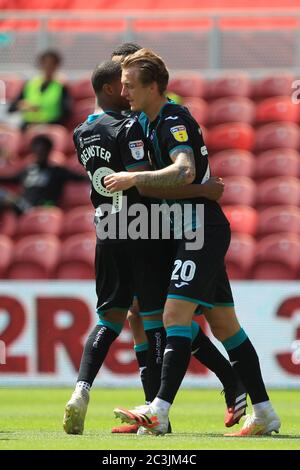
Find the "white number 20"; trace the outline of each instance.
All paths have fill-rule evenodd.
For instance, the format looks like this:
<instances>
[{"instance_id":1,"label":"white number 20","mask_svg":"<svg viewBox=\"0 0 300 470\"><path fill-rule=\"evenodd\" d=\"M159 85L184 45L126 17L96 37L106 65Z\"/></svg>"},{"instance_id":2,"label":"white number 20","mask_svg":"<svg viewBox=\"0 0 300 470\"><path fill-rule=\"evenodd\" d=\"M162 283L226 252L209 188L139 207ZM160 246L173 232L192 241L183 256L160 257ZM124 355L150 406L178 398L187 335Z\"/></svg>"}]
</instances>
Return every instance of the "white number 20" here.
<instances>
[{"instance_id":1,"label":"white number 20","mask_svg":"<svg viewBox=\"0 0 300 470\"><path fill-rule=\"evenodd\" d=\"M183 281L187 281L187 282L192 280L195 274L196 268L196 266L194 262L190 260L187 260L183 262L178 259L174 262L175 266L172 275L171 279L174 280L182 279Z\"/></svg>"}]
</instances>

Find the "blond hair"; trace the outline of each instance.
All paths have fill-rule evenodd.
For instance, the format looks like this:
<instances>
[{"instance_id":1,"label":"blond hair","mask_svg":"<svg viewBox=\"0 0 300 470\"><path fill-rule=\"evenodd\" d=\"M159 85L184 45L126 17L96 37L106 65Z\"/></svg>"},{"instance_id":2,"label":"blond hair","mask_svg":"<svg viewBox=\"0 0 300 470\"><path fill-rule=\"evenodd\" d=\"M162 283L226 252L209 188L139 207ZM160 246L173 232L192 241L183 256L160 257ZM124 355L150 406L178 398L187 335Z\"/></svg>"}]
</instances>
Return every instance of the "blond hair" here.
<instances>
[{"instance_id":1,"label":"blond hair","mask_svg":"<svg viewBox=\"0 0 300 470\"><path fill-rule=\"evenodd\" d=\"M144 48L139 50L133 54L127 56L122 62L122 69L128 69L126 68L137 67L139 70L139 79L143 85L148 85L154 82L156 82L158 86L159 93L162 94L166 91L168 83L169 77L169 73L165 64L162 58L149 49Z\"/></svg>"}]
</instances>

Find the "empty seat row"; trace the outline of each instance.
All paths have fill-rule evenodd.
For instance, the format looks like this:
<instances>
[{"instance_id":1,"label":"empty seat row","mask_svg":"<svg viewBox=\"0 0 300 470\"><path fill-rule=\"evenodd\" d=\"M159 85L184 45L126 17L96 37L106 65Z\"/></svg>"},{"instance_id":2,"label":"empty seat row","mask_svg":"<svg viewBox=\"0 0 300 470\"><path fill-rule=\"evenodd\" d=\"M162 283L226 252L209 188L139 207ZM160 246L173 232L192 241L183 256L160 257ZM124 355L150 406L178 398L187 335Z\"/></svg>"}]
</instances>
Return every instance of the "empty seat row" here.
<instances>
[{"instance_id":1,"label":"empty seat row","mask_svg":"<svg viewBox=\"0 0 300 470\"><path fill-rule=\"evenodd\" d=\"M229 250L226 257L226 265L230 279L244 279L248 278L262 280L291 280L299 278L300 272L300 239L298 234L288 233L270 235L257 242L248 234L233 233Z\"/></svg>"},{"instance_id":2,"label":"empty seat row","mask_svg":"<svg viewBox=\"0 0 300 470\"><path fill-rule=\"evenodd\" d=\"M228 97L215 100L209 103L201 98L191 97L187 97L183 99L183 104L188 108L199 124L211 127L212 126L228 122L241 122L251 124L260 125L272 122L292 122L296 123L300 121L300 110L298 105L293 103L290 96L277 97L269 98L257 103L245 97Z\"/></svg>"},{"instance_id":3,"label":"empty seat row","mask_svg":"<svg viewBox=\"0 0 300 470\"><path fill-rule=\"evenodd\" d=\"M27 236L14 243L6 235L0 235L0 279L46 279L50 278L63 279L93 279L94 277L95 233L73 235L62 242L55 235L35 235ZM299 235L288 233L268 235L258 242L248 234L233 233L230 247L226 256L226 262L230 278L235 279L251 278L256 279L296 279L299 274L300 266L300 239Z\"/></svg>"},{"instance_id":4,"label":"empty seat row","mask_svg":"<svg viewBox=\"0 0 300 470\"><path fill-rule=\"evenodd\" d=\"M183 74L177 74L171 77L168 89L173 92L181 96L186 97L192 96L199 97L204 97L209 100L229 96L238 96L258 98L286 95L292 94L292 87L296 77L290 73L274 75L252 80L249 76L244 73L235 73L213 79L205 80L199 73L185 73ZM94 93L91 85L90 78L84 78L70 82L69 87L71 95L75 100L80 100L93 97Z\"/></svg>"},{"instance_id":5,"label":"empty seat row","mask_svg":"<svg viewBox=\"0 0 300 470\"><path fill-rule=\"evenodd\" d=\"M75 234L91 232L94 230L93 217L94 219L94 209L90 205L86 206L80 206L65 213L59 208L55 207L44 208L38 207L32 209L17 219L13 212L9 211L0 212L0 225L1 233L16 240L28 235L41 234L49 234L57 236L63 239ZM224 205L223 209L229 221L233 232L249 234L258 238L270 234L284 232L290 232L300 235L300 207L291 205L273 206L265 209L259 212L247 205L237 204L239 205Z\"/></svg>"},{"instance_id":6,"label":"empty seat row","mask_svg":"<svg viewBox=\"0 0 300 470\"><path fill-rule=\"evenodd\" d=\"M299 177L300 173L300 154L295 149L274 149L259 153L257 156L246 150L230 149L215 153L209 160L212 174L217 175L222 177L227 176L245 176L259 180L265 179L278 176L290 176Z\"/></svg>"},{"instance_id":7,"label":"empty seat row","mask_svg":"<svg viewBox=\"0 0 300 470\"><path fill-rule=\"evenodd\" d=\"M48 234L27 236L14 243L9 238L4 235L0 235L0 278L5 279L46 279L50 278L67 279L90 279L94 277L95 237L95 232L87 234L74 235L62 242L54 235Z\"/></svg>"},{"instance_id":8,"label":"empty seat row","mask_svg":"<svg viewBox=\"0 0 300 470\"><path fill-rule=\"evenodd\" d=\"M300 209L296 206L274 206L258 212L253 208L245 205L229 205L227 206L223 206L224 213L230 222L232 232L237 233L242 233L254 236L259 239L267 235L288 232L294 233L300 235Z\"/></svg>"},{"instance_id":9,"label":"empty seat row","mask_svg":"<svg viewBox=\"0 0 300 470\"><path fill-rule=\"evenodd\" d=\"M252 79L245 73L238 72L234 73L230 73L213 79L204 79L200 73L194 72L186 73L172 75L169 82L169 89L174 92L182 96L191 96L201 97L205 96L206 99L214 99L227 96L251 96L255 98L267 97L291 94L296 78L292 73L280 73L269 76L265 76L259 79ZM94 97L94 93L91 83L90 77L84 77L77 80L71 80L67 85L74 100L79 100ZM24 82L20 77L12 75L8 76L0 76L4 82L6 87L6 96L8 100L12 100L19 93Z\"/></svg>"},{"instance_id":10,"label":"empty seat row","mask_svg":"<svg viewBox=\"0 0 300 470\"><path fill-rule=\"evenodd\" d=\"M255 183L252 179L244 176L229 176L224 178L225 186L224 192L220 201L222 205L241 204L262 208L275 205L300 205L300 182L298 178L294 177L276 177L265 180L259 183Z\"/></svg>"},{"instance_id":11,"label":"empty seat row","mask_svg":"<svg viewBox=\"0 0 300 470\"><path fill-rule=\"evenodd\" d=\"M77 207L65 213L59 207L36 207L21 216L17 219L12 211L5 211L0 214L0 225L1 233L13 238L18 239L28 235L39 234L49 234L59 236L63 238L80 233L91 232L94 230L94 208L90 205Z\"/></svg>"},{"instance_id":12,"label":"empty seat row","mask_svg":"<svg viewBox=\"0 0 300 470\"><path fill-rule=\"evenodd\" d=\"M265 124L255 130L250 124L243 122L234 122L219 124L208 129L202 126L203 135L210 154L229 149L237 149L249 151L253 151L257 153L273 149L291 149L296 150L300 149L300 127L296 124L292 122L281 122ZM27 155L30 151L30 141L37 135L42 134L46 134L53 140L54 146L54 150L69 155L74 155L75 150L72 138L72 131L68 132L63 126L55 125L48 125L46 126L35 126L29 130L23 135L19 131L6 128L0 128L0 153L7 157L21 155ZM197 114L195 116L197 120Z\"/></svg>"}]
</instances>

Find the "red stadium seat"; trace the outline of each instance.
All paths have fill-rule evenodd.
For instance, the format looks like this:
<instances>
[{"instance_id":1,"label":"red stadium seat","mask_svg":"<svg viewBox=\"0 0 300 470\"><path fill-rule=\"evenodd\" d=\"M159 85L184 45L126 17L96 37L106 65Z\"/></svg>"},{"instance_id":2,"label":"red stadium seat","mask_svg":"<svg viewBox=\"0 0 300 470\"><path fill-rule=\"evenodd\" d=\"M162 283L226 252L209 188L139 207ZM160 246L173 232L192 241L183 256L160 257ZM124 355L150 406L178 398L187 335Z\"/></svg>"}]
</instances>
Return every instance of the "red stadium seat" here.
<instances>
[{"instance_id":1,"label":"red stadium seat","mask_svg":"<svg viewBox=\"0 0 300 470\"><path fill-rule=\"evenodd\" d=\"M268 235L273 233L284 232L288 232L295 233L300 235L300 209L295 206L274 206L276 207L271 207L264 210L259 214L258 224L258 228L257 232L259 236L263 236Z\"/></svg>"},{"instance_id":2,"label":"red stadium seat","mask_svg":"<svg viewBox=\"0 0 300 470\"><path fill-rule=\"evenodd\" d=\"M56 273L56 277L59 279L90 279L95 277L94 263L95 255L95 249L96 237L94 232L89 234L79 234L68 238L62 245L60 260Z\"/></svg>"},{"instance_id":3,"label":"red stadium seat","mask_svg":"<svg viewBox=\"0 0 300 470\"><path fill-rule=\"evenodd\" d=\"M252 86L250 80L248 76L244 74L234 74L234 75L223 77L217 78L211 81L207 84L207 88L205 96L208 99L216 99L224 97L235 96L239 96L246 97L250 95Z\"/></svg>"},{"instance_id":4,"label":"red stadium seat","mask_svg":"<svg viewBox=\"0 0 300 470\"><path fill-rule=\"evenodd\" d=\"M213 156L209 161L212 172L212 174L223 177L230 176L245 176L250 177L254 174L255 160L254 155L249 152L244 150L239 150L233 149L231 150L226 150L218 153Z\"/></svg>"},{"instance_id":5,"label":"red stadium seat","mask_svg":"<svg viewBox=\"0 0 300 470\"><path fill-rule=\"evenodd\" d=\"M75 101L83 100L88 98L96 100L95 99L95 95L90 78L84 78L69 83L69 84L68 88L71 95Z\"/></svg>"},{"instance_id":6,"label":"red stadium seat","mask_svg":"<svg viewBox=\"0 0 300 470\"><path fill-rule=\"evenodd\" d=\"M256 194L256 185L253 180L247 177L232 176L224 178L225 186L223 195L221 199L221 205L228 205L235 204L250 205L248 206L254 205Z\"/></svg>"},{"instance_id":7,"label":"red stadium seat","mask_svg":"<svg viewBox=\"0 0 300 470\"><path fill-rule=\"evenodd\" d=\"M20 143L20 133L18 130L9 128L8 127L0 126L0 160L3 160L5 158L15 157L18 155Z\"/></svg>"},{"instance_id":8,"label":"red stadium seat","mask_svg":"<svg viewBox=\"0 0 300 470\"><path fill-rule=\"evenodd\" d=\"M13 100L18 96L21 91L24 81L18 77L10 76L2 77L0 77L0 80L4 82L5 86L5 97L8 102L12 101Z\"/></svg>"},{"instance_id":9,"label":"red stadium seat","mask_svg":"<svg viewBox=\"0 0 300 470\"><path fill-rule=\"evenodd\" d=\"M168 86L168 91L175 93L182 97L197 97L199 98L203 96L204 90L204 83L203 79L200 75L196 74L191 74L185 73L184 76L180 76L180 75L170 78Z\"/></svg>"},{"instance_id":10,"label":"red stadium seat","mask_svg":"<svg viewBox=\"0 0 300 470\"><path fill-rule=\"evenodd\" d=\"M300 202L300 183L298 179L293 177L277 177L268 179L258 184L257 189L257 206L293 205L297 206Z\"/></svg>"},{"instance_id":11,"label":"red stadium seat","mask_svg":"<svg viewBox=\"0 0 300 470\"><path fill-rule=\"evenodd\" d=\"M274 97L266 99L257 105L256 112L256 122L262 124L260 123L265 123L278 121L291 122L298 122L299 112L298 105L294 104L293 103L290 96L282 96L280 97Z\"/></svg>"},{"instance_id":12,"label":"red stadium seat","mask_svg":"<svg viewBox=\"0 0 300 470\"><path fill-rule=\"evenodd\" d=\"M90 204L90 184L85 182L70 182L65 185L61 201L61 206L65 209L70 209L76 207Z\"/></svg>"},{"instance_id":13,"label":"red stadium seat","mask_svg":"<svg viewBox=\"0 0 300 470\"><path fill-rule=\"evenodd\" d=\"M94 223L93 223L95 211L91 204L90 205L77 207L69 211L65 216L62 233L62 237L66 237L77 234L81 233L90 232L94 231Z\"/></svg>"},{"instance_id":14,"label":"red stadium seat","mask_svg":"<svg viewBox=\"0 0 300 470\"><path fill-rule=\"evenodd\" d=\"M254 208L247 206L239 205L234 206L224 206L223 210L230 223L231 231L234 232L242 233L250 235L255 235L257 227L258 219L258 213Z\"/></svg>"},{"instance_id":15,"label":"red stadium seat","mask_svg":"<svg viewBox=\"0 0 300 470\"><path fill-rule=\"evenodd\" d=\"M279 122L281 123L273 123L265 125L259 128L256 132L256 147L257 151L262 151L275 148L287 148L298 149L300 141L300 137L299 130L298 126L294 123Z\"/></svg>"},{"instance_id":16,"label":"red stadium seat","mask_svg":"<svg viewBox=\"0 0 300 470\"><path fill-rule=\"evenodd\" d=\"M292 89L292 84L295 79L294 75L286 74L281 75L265 77L255 82L253 88L253 96L262 98L266 97L279 96L290 96Z\"/></svg>"},{"instance_id":17,"label":"red stadium seat","mask_svg":"<svg viewBox=\"0 0 300 470\"><path fill-rule=\"evenodd\" d=\"M208 107L206 102L200 98L193 97L189 97L184 99L183 105L187 107L192 115L199 125L205 125L207 121L207 115Z\"/></svg>"},{"instance_id":18,"label":"red stadium seat","mask_svg":"<svg viewBox=\"0 0 300 470\"><path fill-rule=\"evenodd\" d=\"M70 121L67 126L71 129L74 129L77 125L83 122L87 119L88 115L93 113L95 109L95 99L93 98L89 98L75 102L74 107Z\"/></svg>"},{"instance_id":19,"label":"red stadium seat","mask_svg":"<svg viewBox=\"0 0 300 470\"><path fill-rule=\"evenodd\" d=\"M0 237L0 279L6 278L5 277L6 270L10 263L12 257L13 249L13 244L11 240L5 235L1 234Z\"/></svg>"},{"instance_id":20,"label":"red stadium seat","mask_svg":"<svg viewBox=\"0 0 300 470\"><path fill-rule=\"evenodd\" d=\"M59 235L60 233L63 220L63 214L62 210L57 207L34 207L26 213L21 216L19 221L18 228L17 237L20 238L28 235L39 234L46 234Z\"/></svg>"},{"instance_id":21,"label":"red stadium seat","mask_svg":"<svg viewBox=\"0 0 300 470\"><path fill-rule=\"evenodd\" d=\"M57 263L60 247L60 242L55 235L43 235L39 234L25 237L15 243L12 262L8 270L8 279L37 279L35 280L51 278L53 270Z\"/></svg>"},{"instance_id":22,"label":"red stadium seat","mask_svg":"<svg viewBox=\"0 0 300 470\"><path fill-rule=\"evenodd\" d=\"M76 172L85 176L87 175L87 173L84 167L79 163L78 159L77 154L72 154L68 159L66 163L66 165L70 171Z\"/></svg>"},{"instance_id":23,"label":"red stadium seat","mask_svg":"<svg viewBox=\"0 0 300 470\"><path fill-rule=\"evenodd\" d=\"M250 124L254 121L255 115L255 107L252 101L247 98L243 97L225 97L212 102L209 106L209 116L208 120L210 125L216 125L228 122L242 122Z\"/></svg>"},{"instance_id":24,"label":"red stadium seat","mask_svg":"<svg viewBox=\"0 0 300 470\"><path fill-rule=\"evenodd\" d=\"M236 149L251 150L253 146L254 142L254 132L253 128L249 125L245 123L228 123L219 125L210 129L208 135L208 146L209 150L218 151L229 149Z\"/></svg>"},{"instance_id":25,"label":"red stadium seat","mask_svg":"<svg viewBox=\"0 0 300 470\"><path fill-rule=\"evenodd\" d=\"M256 243L253 237L247 234L241 233L232 233L231 241L229 249L226 255L226 266L228 274L231 279L246 279L248 276L254 260Z\"/></svg>"},{"instance_id":26,"label":"red stadium seat","mask_svg":"<svg viewBox=\"0 0 300 470\"><path fill-rule=\"evenodd\" d=\"M67 153L69 145L69 134L66 128L60 125L56 124L49 124L47 125L35 125L29 128L26 132L25 137L24 152L27 153L30 147L30 144L33 138L38 135L46 135L52 140L54 145L53 149L59 151L63 153ZM74 146L73 149L74 152Z\"/></svg>"},{"instance_id":27,"label":"red stadium seat","mask_svg":"<svg viewBox=\"0 0 300 470\"><path fill-rule=\"evenodd\" d=\"M259 154L256 160L256 173L255 175L257 179L264 179L279 176L292 176L297 177L300 173L300 157L299 153L295 150L291 149L273 149Z\"/></svg>"},{"instance_id":28,"label":"red stadium seat","mask_svg":"<svg viewBox=\"0 0 300 470\"><path fill-rule=\"evenodd\" d=\"M0 176L6 177L8 176L12 176L19 172L24 168L32 161L31 158L27 158L23 159L0 159Z\"/></svg>"},{"instance_id":29,"label":"red stadium seat","mask_svg":"<svg viewBox=\"0 0 300 470\"><path fill-rule=\"evenodd\" d=\"M295 279L297 275L297 271L300 265L300 238L295 234L285 233L287 234L276 234L267 236L257 243L255 263L252 275L253 279L263 279L276 280L274 279L290 280Z\"/></svg>"},{"instance_id":30,"label":"red stadium seat","mask_svg":"<svg viewBox=\"0 0 300 470\"><path fill-rule=\"evenodd\" d=\"M9 237L13 237L16 231L17 225L17 219L15 213L9 210L1 210L0 213L0 233Z\"/></svg>"}]
</instances>

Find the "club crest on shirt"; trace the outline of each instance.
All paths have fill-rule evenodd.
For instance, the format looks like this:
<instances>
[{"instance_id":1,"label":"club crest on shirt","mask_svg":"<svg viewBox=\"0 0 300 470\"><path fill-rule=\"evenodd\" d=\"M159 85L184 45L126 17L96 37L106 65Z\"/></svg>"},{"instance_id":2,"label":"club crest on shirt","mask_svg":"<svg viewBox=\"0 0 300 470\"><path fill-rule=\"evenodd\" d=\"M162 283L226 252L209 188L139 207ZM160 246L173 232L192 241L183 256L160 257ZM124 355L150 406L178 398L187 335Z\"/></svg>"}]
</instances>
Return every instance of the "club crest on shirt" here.
<instances>
[{"instance_id":1,"label":"club crest on shirt","mask_svg":"<svg viewBox=\"0 0 300 470\"><path fill-rule=\"evenodd\" d=\"M184 125L178 125L178 126L170 128L170 130L172 134L176 141L180 142L184 142L188 141L188 136L186 128Z\"/></svg>"},{"instance_id":2,"label":"club crest on shirt","mask_svg":"<svg viewBox=\"0 0 300 470\"><path fill-rule=\"evenodd\" d=\"M132 156L135 160L141 160L144 156L144 144L142 140L136 140L138 141L133 141L129 142L129 146Z\"/></svg>"}]
</instances>

